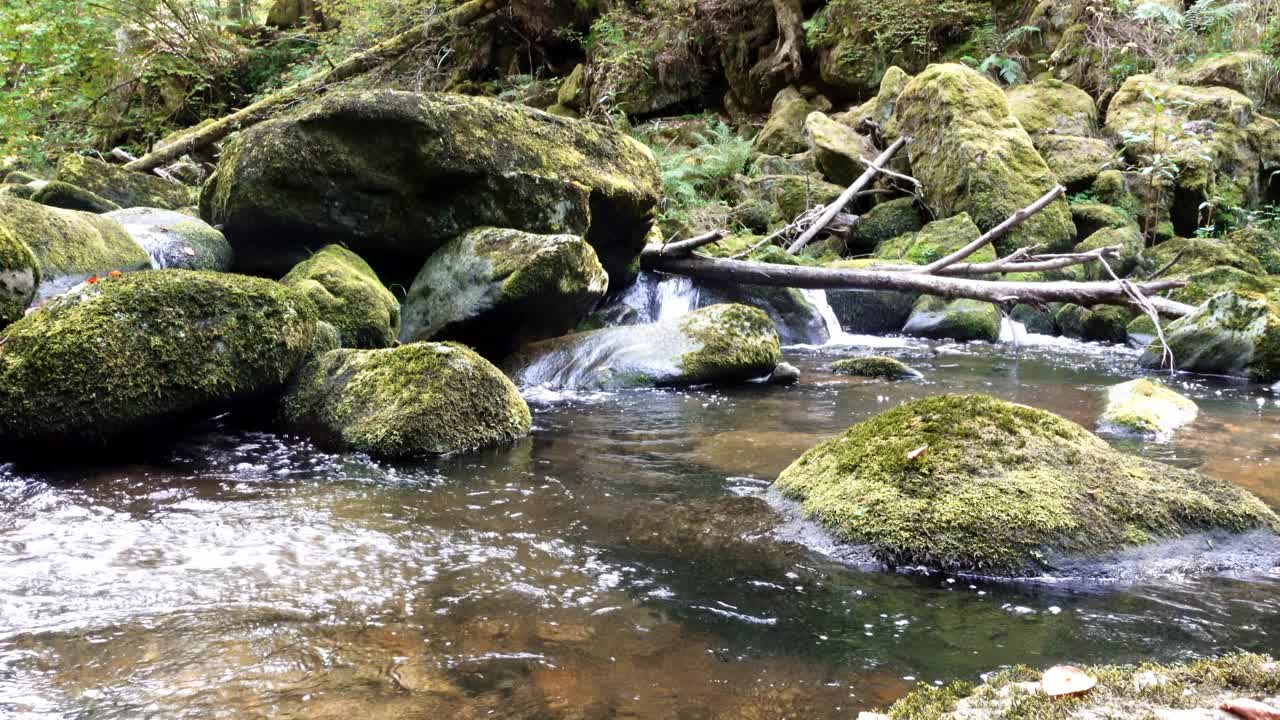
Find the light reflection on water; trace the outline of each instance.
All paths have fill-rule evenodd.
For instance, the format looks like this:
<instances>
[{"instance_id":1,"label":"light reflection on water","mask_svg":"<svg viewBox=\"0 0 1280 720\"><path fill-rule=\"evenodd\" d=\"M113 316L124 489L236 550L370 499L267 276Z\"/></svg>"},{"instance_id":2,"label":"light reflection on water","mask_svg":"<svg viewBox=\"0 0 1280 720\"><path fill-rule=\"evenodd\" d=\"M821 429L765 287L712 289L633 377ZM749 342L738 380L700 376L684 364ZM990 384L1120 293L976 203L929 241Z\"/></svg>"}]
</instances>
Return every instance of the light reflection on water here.
<instances>
[{"instance_id":1,"label":"light reflection on water","mask_svg":"<svg viewBox=\"0 0 1280 720\"><path fill-rule=\"evenodd\" d=\"M1137 372L1129 352L1104 350L920 346L904 358L926 374L925 382L872 383L824 374L831 350L792 352L806 377L799 387L546 396L535 404L536 435L511 447L406 468L323 454L301 441L263 433L220 429L138 465L34 474L10 467L0 472L0 716L48 718L245 717L833 718L892 701L916 683L971 677L1003 664L1171 659L1235 649L1274 650L1280 627L1280 577L1173 579L1133 586L1026 586L858 572L817 554L753 537L753 495L804 449L859 420L916 396L974 390L1044 407L1091 426L1101 408L1099 389ZM1201 403L1201 419L1166 446L1116 440L1124 448L1235 480L1280 507L1280 484L1271 468L1280 446L1280 405L1267 391L1226 381L1176 378L1178 389Z\"/></svg>"}]
</instances>

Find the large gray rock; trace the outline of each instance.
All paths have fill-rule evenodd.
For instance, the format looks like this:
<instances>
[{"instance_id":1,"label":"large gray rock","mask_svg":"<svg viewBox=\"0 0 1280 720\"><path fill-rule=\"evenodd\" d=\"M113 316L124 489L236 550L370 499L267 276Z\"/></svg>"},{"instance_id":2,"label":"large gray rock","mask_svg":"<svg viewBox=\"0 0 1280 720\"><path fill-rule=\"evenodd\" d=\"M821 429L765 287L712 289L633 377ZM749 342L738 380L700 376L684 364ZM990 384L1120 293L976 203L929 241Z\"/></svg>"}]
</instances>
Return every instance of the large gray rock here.
<instances>
[{"instance_id":1,"label":"large gray rock","mask_svg":"<svg viewBox=\"0 0 1280 720\"><path fill-rule=\"evenodd\" d=\"M307 255L307 248L330 242L341 242L377 267L417 267L446 242L471 228L488 226L512 228L536 233L581 235L593 246L610 277L621 282L643 245L661 189L656 164L647 148L623 134L589 122L562 119L528 108L477 97L384 91L330 94L299 113L254 125L228 144L217 170L201 196L201 217L222 228L237 252L237 266L250 271L282 274Z\"/></svg>"},{"instance_id":2,"label":"large gray rock","mask_svg":"<svg viewBox=\"0 0 1280 720\"><path fill-rule=\"evenodd\" d=\"M529 342L555 337L568 331L587 315L608 289L608 278L593 249L582 238L571 235L541 235L499 228L478 228L460 236L432 255L413 282L405 302L401 341L409 342L434 338L459 340L494 358Z\"/></svg>"},{"instance_id":3,"label":"large gray rock","mask_svg":"<svg viewBox=\"0 0 1280 720\"><path fill-rule=\"evenodd\" d=\"M1178 370L1212 374L1246 376L1258 382L1270 383L1280 380L1280 310L1275 302L1260 294L1230 291L1214 296L1190 314L1165 327L1165 338ZM1151 367L1160 367L1163 363L1163 350L1158 343L1152 343L1143 354L1140 362Z\"/></svg>"},{"instance_id":4,"label":"large gray rock","mask_svg":"<svg viewBox=\"0 0 1280 720\"><path fill-rule=\"evenodd\" d=\"M901 330L906 335L937 339L951 339L961 341L981 340L993 343L999 339L1000 317L996 308L989 303L966 299L950 300L930 296L920 297L913 308L910 316Z\"/></svg>"},{"instance_id":5,"label":"large gray rock","mask_svg":"<svg viewBox=\"0 0 1280 720\"><path fill-rule=\"evenodd\" d=\"M588 389L733 383L769 376L781 358L779 338L769 318L760 310L739 305L714 305L673 320L652 324L615 327L570 335L528 345L504 363L504 370L522 386L537 386L555 389Z\"/></svg>"}]
</instances>

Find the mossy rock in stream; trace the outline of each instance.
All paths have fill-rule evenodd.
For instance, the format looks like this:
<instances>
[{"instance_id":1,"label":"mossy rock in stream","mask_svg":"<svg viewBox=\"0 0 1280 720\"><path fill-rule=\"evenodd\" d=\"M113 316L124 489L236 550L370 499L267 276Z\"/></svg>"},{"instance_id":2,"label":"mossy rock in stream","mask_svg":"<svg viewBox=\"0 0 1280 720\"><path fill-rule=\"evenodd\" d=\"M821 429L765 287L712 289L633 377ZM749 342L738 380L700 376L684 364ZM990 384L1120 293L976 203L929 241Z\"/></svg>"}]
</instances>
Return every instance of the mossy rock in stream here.
<instances>
[{"instance_id":1,"label":"mossy rock in stream","mask_svg":"<svg viewBox=\"0 0 1280 720\"><path fill-rule=\"evenodd\" d=\"M939 218L967 212L980 230L988 231L1051 190L1059 182L1011 111L1004 93L991 80L961 64L934 64L912 79L900 95L888 132L891 136L912 138L906 148L914 176L923 184L926 202ZM1049 252L1066 250L1076 235L1066 201L1060 198L994 243L1001 256L1024 246L1039 246Z\"/></svg>"},{"instance_id":2,"label":"mossy rock in stream","mask_svg":"<svg viewBox=\"0 0 1280 720\"><path fill-rule=\"evenodd\" d=\"M121 209L118 204L89 191L71 184L59 181L51 181L44 184L32 194L30 200L46 206L99 214Z\"/></svg>"},{"instance_id":3,"label":"mossy rock in stream","mask_svg":"<svg viewBox=\"0 0 1280 720\"><path fill-rule=\"evenodd\" d=\"M105 217L117 222L150 257L152 266L161 269L207 270L225 272L232 268L232 249L222 233L198 218L180 212L154 208L131 208L107 213Z\"/></svg>"},{"instance_id":4,"label":"mossy rock in stream","mask_svg":"<svg viewBox=\"0 0 1280 720\"><path fill-rule=\"evenodd\" d=\"M399 301L382 283L371 267L356 254L338 245L329 245L293 268L280 282L309 297L315 305L319 316L338 331L340 347L366 349L390 347L396 341L400 328L401 313Z\"/></svg>"},{"instance_id":5,"label":"mossy rock in stream","mask_svg":"<svg viewBox=\"0 0 1280 720\"><path fill-rule=\"evenodd\" d=\"M237 275L179 270L159 270L106 278L59 297L10 326L0 336L0 442L19 451L87 446L102 449L124 438L171 429L282 388L310 349L317 320L310 302L274 281Z\"/></svg>"},{"instance_id":6,"label":"mossy rock in stream","mask_svg":"<svg viewBox=\"0 0 1280 720\"><path fill-rule=\"evenodd\" d=\"M283 414L289 425L312 436L324 446L367 453L375 457L392 459L449 453L513 441L529 432L532 423L529 408L512 382L484 358L464 346L453 343L412 343L393 348L373 350L342 349L326 353L306 365L293 382L283 400Z\"/></svg>"},{"instance_id":7,"label":"mossy rock in stream","mask_svg":"<svg viewBox=\"0 0 1280 720\"><path fill-rule=\"evenodd\" d=\"M904 335L936 339L949 339L962 342L973 341L995 342L999 340L1001 320L999 312L991 303L968 299L949 300L934 296L922 296L915 304L902 329Z\"/></svg>"},{"instance_id":8,"label":"mossy rock in stream","mask_svg":"<svg viewBox=\"0 0 1280 720\"><path fill-rule=\"evenodd\" d=\"M37 298L49 298L92 275L105 275L115 269L124 272L150 268L150 257L117 222L101 215L49 207L19 199L0 196L0 234L23 244L30 249L40 269Z\"/></svg>"},{"instance_id":9,"label":"mossy rock in stream","mask_svg":"<svg viewBox=\"0 0 1280 720\"><path fill-rule=\"evenodd\" d=\"M1280 689L1280 675L1271 656L1241 653L1171 665L1146 662L1133 665L1108 665L1086 666L1081 671L1098 682L1088 693L1055 698L1042 692L1042 671L1021 665L995 673L978 686L961 680L946 686L922 686L889 707L885 714L866 713L866 720L1032 720L1054 718L1181 718L1185 720L1209 720L1226 715L1218 709L1221 703L1242 698L1273 702Z\"/></svg>"},{"instance_id":10,"label":"mossy rock in stream","mask_svg":"<svg viewBox=\"0 0 1280 720\"><path fill-rule=\"evenodd\" d=\"M942 395L909 402L859 424L804 454L780 475L774 485L787 496L800 501L806 513L850 543L869 546L876 558L891 566L922 565L945 570L1000 575L1034 574L1050 569L1054 559L1089 556L1212 528L1238 532L1259 528L1280 532L1280 519L1255 496L1228 482L1119 452L1081 426L1045 411L980 395Z\"/></svg>"},{"instance_id":11,"label":"mossy rock in stream","mask_svg":"<svg viewBox=\"0 0 1280 720\"><path fill-rule=\"evenodd\" d=\"M1262 275L1266 272L1257 258L1250 255L1247 250L1223 239L1207 238L1174 238L1143 251L1141 262L1142 268L1150 272L1162 268L1172 261L1177 261L1161 276L1167 278L1187 278L1215 267L1224 266L1233 267L1253 275Z\"/></svg>"},{"instance_id":12,"label":"mossy rock in stream","mask_svg":"<svg viewBox=\"0 0 1280 720\"><path fill-rule=\"evenodd\" d=\"M1280 379L1280 305L1273 299L1257 293L1230 291L1214 296L1188 315L1164 327L1166 342L1175 359L1177 370L1248 377L1259 382L1272 383ZM1140 360L1144 366L1161 368L1164 358L1163 349L1157 341L1146 348Z\"/></svg>"},{"instance_id":13,"label":"mossy rock in stream","mask_svg":"<svg viewBox=\"0 0 1280 720\"><path fill-rule=\"evenodd\" d=\"M1068 337L1095 342L1124 343L1128 336L1127 328L1134 315L1134 311L1119 306L1102 306L1088 308L1069 303L1061 306L1054 316L1054 322L1061 333Z\"/></svg>"},{"instance_id":14,"label":"mossy rock in stream","mask_svg":"<svg viewBox=\"0 0 1280 720\"><path fill-rule=\"evenodd\" d=\"M612 327L585 332L530 344L505 361L504 368L520 385L573 389L587 389L716 384L734 384L770 375L781 359L781 346L773 322L759 309L736 304L722 304L701 308L676 319L653 324Z\"/></svg>"},{"instance_id":15,"label":"mossy rock in stream","mask_svg":"<svg viewBox=\"0 0 1280 720\"><path fill-rule=\"evenodd\" d=\"M6 223L0 220L0 329L22 317L25 310L33 300L41 278L39 265L31 251L18 235L9 228ZM4 201L0 198L0 210L4 209Z\"/></svg>"},{"instance_id":16,"label":"mossy rock in stream","mask_svg":"<svg viewBox=\"0 0 1280 720\"><path fill-rule=\"evenodd\" d=\"M619 132L591 122L564 119L518 105L463 95L374 90L328 94L296 113L265 121L245 130L227 144L218 167L201 194L201 217L222 226L237 255L237 267L256 272L284 273L317 245L341 242L387 275L387 268L418 269L434 251L471 228L493 226L544 234L575 234L587 239L614 283L623 286L652 226L652 213L661 195L661 182L653 155L643 144Z\"/></svg>"},{"instance_id":17,"label":"mossy rock in stream","mask_svg":"<svg viewBox=\"0 0 1280 720\"><path fill-rule=\"evenodd\" d=\"M97 159L78 155L67 155L60 160L57 167L57 180L79 187L116 204L122 208L147 207L174 210L192 205L196 194L193 189L146 173L129 171L120 166L109 164Z\"/></svg>"},{"instance_id":18,"label":"mossy rock in stream","mask_svg":"<svg viewBox=\"0 0 1280 720\"><path fill-rule=\"evenodd\" d=\"M883 356L861 356L857 357L840 359L832 363L831 368L832 372L838 374L889 380L896 380L921 377L921 373L898 360Z\"/></svg>"},{"instance_id":19,"label":"mossy rock in stream","mask_svg":"<svg viewBox=\"0 0 1280 720\"><path fill-rule=\"evenodd\" d=\"M577 325L606 293L610 280L592 247L578 235L544 235L499 228L476 228L452 240L430 257L414 279L405 302L401 341L410 342L430 339L453 340L465 343L489 357L502 357L526 343L561 335Z\"/></svg>"},{"instance_id":20,"label":"mossy rock in stream","mask_svg":"<svg viewBox=\"0 0 1280 720\"><path fill-rule=\"evenodd\" d=\"M1135 435L1160 439L1166 438L1176 429L1193 421L1198 413L1198 408L1194 402L1172 390L1157 380L1140 378L1107 388L1107 404L1099 420L1099 430L1113 433Z\"/></svg>"}]
</instances>

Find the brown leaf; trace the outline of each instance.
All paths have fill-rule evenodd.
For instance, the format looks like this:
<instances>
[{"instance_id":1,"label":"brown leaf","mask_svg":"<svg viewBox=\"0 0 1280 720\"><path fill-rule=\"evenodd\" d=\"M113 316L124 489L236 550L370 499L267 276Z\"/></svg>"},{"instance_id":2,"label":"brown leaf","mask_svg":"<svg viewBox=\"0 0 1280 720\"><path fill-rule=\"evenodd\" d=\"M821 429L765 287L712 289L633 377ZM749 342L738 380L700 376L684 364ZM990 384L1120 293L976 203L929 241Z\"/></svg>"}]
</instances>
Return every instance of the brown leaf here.
<instances>
[{"instance_id":1,"label":"brown leaf","mask_svg":"<svg viewBox=\"0 0 1280 720\"><path fill-rule=\"evenodd\" d=\"M928 444L919 447L907 453L907 460L914 460L920 457L926 453L928 449Z\"/></svg>"},{"instance_id":2,"label":"brown leaf","mask_svg":"<svg viewBox=\"0 0 1280 720\"><path fill-rule=\"evenodd\" d=\"M1060 697L1076 695L1086 692L1096 686L1096 680L1077 667L1069 665L1059 665L1046 670L1041 679L1042 690L1050 697Z\"/></svg>"}]
</instances>

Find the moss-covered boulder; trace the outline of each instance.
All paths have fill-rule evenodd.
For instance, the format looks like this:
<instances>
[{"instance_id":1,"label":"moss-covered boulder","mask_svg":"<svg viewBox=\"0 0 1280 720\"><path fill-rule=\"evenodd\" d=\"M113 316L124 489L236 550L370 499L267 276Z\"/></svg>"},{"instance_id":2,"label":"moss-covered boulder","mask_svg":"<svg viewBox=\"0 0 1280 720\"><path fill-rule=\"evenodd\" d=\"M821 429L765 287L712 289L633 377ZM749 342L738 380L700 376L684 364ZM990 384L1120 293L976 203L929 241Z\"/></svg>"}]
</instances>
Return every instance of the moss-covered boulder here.
<instances>
[{"instance_id":1,"label":"moss-covered boulder","mask_svg":"<svg viewBox=\"0 0 1280 720\"><path fill-rule=\"evenodd\" d=\"M97 159L78 155L66 155L58 162L56 179L91 192L124 208L145 207L168 209L177 209L193 205L195 193L191 188L164 180L156 176L127 170L120 166L109 164Z\"/></svg>"},{"instance_id":2,"label":"moss-covered boulder","mask_svg":"<svg viewBox=\"0 0 1280 720\"><path fill-rule=\"evenodd\" d=\"M583 235L613 279L621 281L643 246L662 187L651 151L634 139L594 123L557 118L529 108L479 97L383 91L328 94L299 113L257 124L232 140L201 196L201 217L223 229L236 251L238 267L282 274L309 254L307 249L331 242L342 243L377 267L419 267L434 251L466 230L485 226L506 227L537 233Z\"/></svg>"},{"instance_id":3,"label":"moss-covered boulder","mask_svg":"<svg viewBox=\"0 0 1280 720\"><path fill-rule=\"evenodd\" d=\"M91 275L105 275L113 270L129 271L150 268L150 260L146 253L117 222L100 215L48 207L20 199L0 197L0 234L24 244L34 256L40 271L36 298L46 298L60 293Z\"/></svg>"},{"instance_id":4,"label":"moss-covered boulder","mask_svg":"<svg viewBox=\"0 0 1280 720\"><path fill-rule=\"evenodd\" d=\"M1021 665L987 676L979 687L962 680L943 687L923 685L894 704L885 715L866 713L863 720L1026 720L1030 718L1062 717L1095 718L1103 717L1209 719L1227 716L1219 707L1225 702L1243 699L1275 703L1274 697L1280 690L1280 674L1272 657L1252 654L1236 654L1171 665L1144 662L1135 664L1086 666L1080 671L1098 682L1090 691L1072 696L1050 696L1043 691L1042 671Z\"/></svg>"},{"instance_id":5,"label":"moss-covered boulder","mask_svg":"<svg viewBox=\"0 0 1280 720\"><path fill-rule=\"evenodd\" d=\"M878 204L862 216L862 220L854 226L845 242L847 254L856 255L870 254L882 243L891 239L921 230L924 226L924 219L913 198L905 197L891 200Z\"/></svg>"},{"instance_id":6,"label":"moss-covered boulder","mask_svg":"<svg viewBox=\"0 0 1280 720\"><path fill-rule=\"evenodd\" d=\"M1239 252L1256 260L1264 272L1270 275L1280 275L1280 232L1269 226L1251 226L1232 231L1225 239L1226 243Z\"/></svg>"},{"instance_id":7,"label":"moss-covered boulder","mask_svg":"<svg viewBox=\"0 0 1280 720\"><path fill-rule=\"evenodd\" d=\"M672 320L652 324L614 327L575 334L530 344L504 362L504 370L522 386L538 386L562 389L587 389L739 383L768 376L780 361L781 351L777 332L766 314L760 310L740 305L729 304L706 307Z\"/></svg>"},{"instance_id":8,"label":"moss-covered boulder","mask_svg":"<svg viewBox=\"0 0 1280 720\"><path fill-rule=\"evenodd\" d=\"M178 212L152 208L132 208L107 213L106 217L120 224L133 240L150 256L152 268L228 271L232 264L232 249L223 234L198 218Z\"/></svg>"},{"instance_id":9,"label":"moss-covered boulder","mask_svg":"<svg viewBox=\"0 0 1280 720\"><path fill-rule=\"evenodd\" d=\"M1267 293L1278 286L1274 279L1249 273L1233 266L1216 266L1183 277L1187 285L1171 290L1166 293L1170 299L1187 304L1197 306L1220 293L1230 291L1239 291L1255 293Z\"/></svg>"},{"instance_id":10,"label":"moss-covered boulder","mask_svg":"<svg viewBox=\"0 0 1280 720\"><path fill-rule=\"evenodd\" d=\"M893 115L899 97L911 78L903 69L897 66L891 66L883 73L876 95L847 113L843 121L855 127L863 120L869 121L880 127L887 125Z\"/></svg>"},{"instance_id":11,"label":"moss-covered boulder","mask_svg":"<svg viewBox=\"0 0 1280 720\"><path fill-rule=\"evenodd\" d=\"M65 182L57 181L44 182L37 190L32 193L30 200L47 206L99 214L121 209L119 205L96 194Z\"/></svg>"},{"instance_id":12,"label":"moss-covered boulder","mask_svg":"<svg viewBox=\"0 0 1280 720\"><path fill-rule=\"evenodd\" d=\"M889 380L915 379L921 377L921 373L898 360L883 356L861 356L857 357L840 359L832 363L831 372L838 374Z\"/></svg>"},{"instance_id":13,"label":"moss-covered boulder","mask_svg":"<svg viewBox=\"0 0 1280 720\"><path fill-rule=\"evenodd\" d=\"M1174 430L1192 422L1198 413L1198 408L1194 402L1170 389L1157 380L1137 379L1109 387L1106 392L1106 406L1099 420L1099 431L1163 439L1169 437Z\"/></svg>"},{"instance_id":14,"label":"moss-covered boulder","mask_svg":"<svg viewBox=\"0 0 1280 720\"><path fill-rule=\"evenodd\" d=\"M1097 134L1097 109L1091 96L1083 90L1073 85L1048 77L1039 77L1034 82L1015 85L1006 90L1010 111L1027 133L1033 137L1044 135L1057 135L1091 137Z\"/></svg>"},{"instance_id":15,"label":"moss-covered boulder","mask_svg":"<svg viewBox=\"0 0 1280 720\"><path fill-rule=\"evenodd\" d=\"M1153 153L1160 153L1180 169L1169 193L1173 198L1170 217L1177 233L1190 235L1201 223L1201 203L1210 202L1219 207L1246 206L1265 198L1272 170L1280 169L1280 124L1258 112L1250 98L1224 87L1198 87L1168 83L1146 74L1129 78L1109 102L1105 129L1115 137L1130 139L1125 144L1126 159L1139 165L1148 164ZM1159 119L1164 128L1158 136L1172 135L1174 140L1158 147L1152 139L1153 97L1158 97L1163 109Z\"/></svg>"},{"instance_id":16,"label":"moss-covered boulder","mask_svg":"<svg viewBox=\"0 0 1280 720\"><path fill-rule=\"evenodd\" d=\"M798 89L789 86L780 91L774 98L769 118L754 140L755 149L761 153L771 155L790 155L802 152L807 149L804 137L804 128L806 119L815 109Z\"/></svg>"},{"instance_id":17,"label":"moss-covered boulder","mask_svg":"<svg viewBox=\"0 0 1280 720\"><path fill-rule=\"evenodd\" d=\"M867 169L860 159L870 159L879 154L870 137L861 134L820 112L813 112L807 116L803 128L804 137L812 147L817 167L826 179L838 185L848 186Z\"/></svg>"},{"instance_id":18,"label":"moss-covered boulder","mask_svg":"<svg viewBox=\"0 0 1280 720\"><path fill-rule=\"evenodd\" d=\"M0 196L29 200L34 196L38 188L35 184L16 184L6 183L0 185Z\"/></svg>"},{"instance_id":19,"label":"moss-covered boulder","mask_svg":"<svg viewBox=\"0 0 1280 720\"><path fill-rule=\"evenodd\" d=\"M1215 238L1174 238L1150 248L1144 252L1142 260L1144 267L1154 270L1166 266L1176 258L1176 261L1162 277L1188 277L1214 267L1227 266L1236 268L1250 274L1261 275L1266 273L1257 258L1228 242Z\"/></svg>"},{"instance_id":20,"label":"moss-covered boulder","mask_svg":"<svg viewBox=\"0 0 1280 720\"><path fill-rule=\"evenodd\" d=\"M966 212L951 217L931 222L916 232L903 235L881 242L873 254L873 258L921 265L925 265L943 258L975 240L982 234ZM966 258L965 262L972 263L990 262L996 260L995 251L988 245Z\"/></svg>"},{"instance_id":21,"label":"moss-covered boulder","mask_svg":"<svg viewBox=\"0 0 1280 720\"><path fill-rule=\"evenodd\" d=\"M1179 73L1177 81L1186 85L1229 88L1249 98L1257 108L1272 111L1276 110L1275 71L1274 59L1261 52L1242 51L1221 55L1211 55L1196 62Z\"/></svg>"},{"instance_id":22,"label":"moss-covered boulder","mask_svg":"<svg viewBox=\"0 0 1280 720\"><path fill-rule=\"evenodd\" d=\"M1035 139L1035 146L1048 166L1063 185L1073 192L1087 189L1094 181L1115 159L1115 149L1111 143L1098 138L1064 135L1046 135Z\"/></svg>"},{"instance_id":23,"label":"moss-covered boulder","mask_svg":"<svg viewBox=\"0 0 1280 720\"><path fill-rule=\"evenodd\" d=\"M966 212L982 231L989 230L1051 190L1058 182L1011 111L1004 93L988 79L962 64L934 64L908 82L899 98L889 132L893 135L913 138L907 148L913 174L923 185L927 202L939 218ZM1066 200L1059 199L996 242L1002 255L1020 247L1038 245L1050 251L1067 249L1075 235Z\"/></svg>"},{"instance_id":24,"label":"moss-covered boulder","mask_svg":"<svg viewBox=\"0 0 1280 720\"><path fill-rule=\"evenodd\" d=\"M1086 201L1071 203L1070 207L1073 220L1080 238L1088 238L1099 230L1106 228L1137 228L1137 224L1133 216L1128 213L1122 208L1102 202Z\"/></svg>"},{"instance_id":25,"label":"moss-covered boulder","mask_svg":"<svg viewBox=\"0 0 1280 720\"><path fill-rule=\"evenodd\" d=\"M36 259L31 251L18 235L10 230L3 221L0 221L0 329L21 318L35 296L36 289L40 282L40 270Z\"/></svg>"},{"instance_id":26,"label":"moss-covered boulder","mask_svg":"<svg viewBox=\"0 0 1280 720\"><path fill-rule=\"evenodd\" d=\"M1074 252L1082 253L1109 247L1119 248L1117 256L1107 261L1112 270L1122 277L1126 276L1138 266L1145 243L1136 226L1130 225L1122 227L1108 227L1100 229L1075 246ZM1112 280L1111 276L1099 262L1093 262L1080 267L1086 280Z\"/></svg>"},{"instance_id":27,"label":"moss-covered boulder","mask_svg":"<svg viewBox=\"0 0 1280 720\"><path fill-rule=\"evenodd\" d=\"M1244 531L1256 528L1280 530L1280 519L1259 500L1234 484L1119 452L1081 426L1044 411L979 395L941 395L906 403L859 424L804 454L779 476L774 487L802 503L805 512L849 542L868 546L875 556L890 566L923 565L949 570L1004 575L1038 574L1052 568L1055 560L1097 554L1208 529Z\"/></svg>"},{"instance_id":28,"label":"moss-covered boulder","mask_svg":"<svg viewBox=\"0 0 1280 720\"><path fill-rule=\"evenodd\" d=\"M774 208L774 220L780 223L788 223L812 207L828 204L838 198L844 188L825 181L816 175L767 175L747 179L741 190L744 199L753 199L763 201Z\"/></svg>"},{"instance_id":29,"label":"moss-covered boulder","mask_svg":"<svg viewBox=\"0 0 1280 720\"><path fill-rule=\"evenodd\" d=\"M369 350L342 349L326 353L308 364L291 383L282 403L284 419L293 428L313 436L322 446L365 453L378 458L396 459L447 453L509 442L529 433L531 423L530 410L513 383L488 361L464 346L452 343L412 343L394 348Z\"/></svg>"},{"instance_id":30,"label":"moss-covered boulder","mask_svg":"<svg viewBox=\"0 0 1280 720\"><path fill-rule=\"evenodd\" d=\"M1128 337L1127 326L1133 316L1133 310L1115 306L1100 306L1089 308L1069 303L1061 306L1054 315L1054 322L1063 336L1094 342L1124 343Z\"/></svg>"},{"instance_id":31,"label":"moss-covered boulder","mask_svg":"<svg viewBox=\"0 0 1280 720\"><path fill-rule=\"evenodd\" d=\"M801 290L794 288L759 286L699 280L695 286L697 294L696 307L705 307L722 304L738 304L759 309L767 314L776 330L783 345L795 345L802 344L821 345L829 339L827 327L820 311Z\"/></svg>"},{"instance_id":32,"label":"moss-covered boulder","mask_svg":"<svg viewBox=\"0 0 1280 720\"><path fill-rule=\"evenodd\" d=\"M280 390L310 349L317 319L309 302L274 281L235 275L177 270L158 270L105 278L57 298L0 333L0 442L19 451L76 447L106 447L125 438L180 427L182 422L209 416L236 404Z\"/></svg>"},{"instance_id":33,"label":"moss-covered boulder","mask_svg":"<svg viewBox=\"0 0 1280 720\"><path fill-rule=\"evenodd\" d=\"M374 349L389 347L396 341L400 330L401 314L399 301L383 284L373 269L356 254L338 245L329 245L293 268L280 282L312 300L320 318L333 326L339 335L339 348Z\"/></svg>"},{"instance_id":34,"label":"moss-covered boulder","mask_svg":"<svg viewBox=\"0 0 1280 720\"><path fill-rule=\"evenodd\" d=\"M949 339L963 342L978 340L992 342L999 340L1001 319L998 310L990 303L966 299L949 300L933 296L922 296L915 304L901 331L907 335L935 339Z\"/></svg>"},{"instance_id":35,"label":"moss-covered boulder","mask_svg":"<svg viewBox=\"0 0 1280 720\"><path fill-rule=\"evenodd\" d=\"M1213 297L1190 314L1164 327L1165 337L1177 370L1211 374L1244 376L1260 382L1272 383L1280 379L1280 307L1266 296L1252 293L1229 291ZM1141 363L1149 367L1161 367L1164 361L1163 348L1153 342L1142 354Z\"/></svg>"},{"instance_id":36,"label":"moss-covered boulder","mask_svg":"<svg viewBox=\"0 0 1280 720\"><path fill-rule=\"evenodd\" d=\"M411 285L405 303L401 339L407 343L431 338L459 340L494 358L505 354L526 343L561 335L582 320L607 291L609 280L592 247L579 237L571 235L540 235L499 228L478 228L446 244L427 261Z\"/></svg>"}]
</instances>

